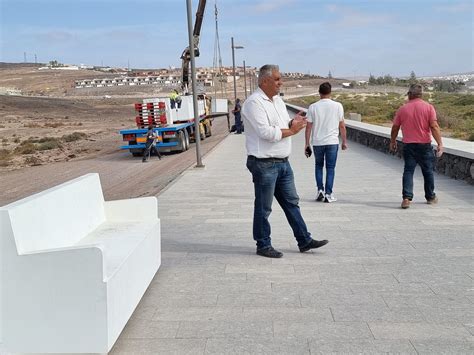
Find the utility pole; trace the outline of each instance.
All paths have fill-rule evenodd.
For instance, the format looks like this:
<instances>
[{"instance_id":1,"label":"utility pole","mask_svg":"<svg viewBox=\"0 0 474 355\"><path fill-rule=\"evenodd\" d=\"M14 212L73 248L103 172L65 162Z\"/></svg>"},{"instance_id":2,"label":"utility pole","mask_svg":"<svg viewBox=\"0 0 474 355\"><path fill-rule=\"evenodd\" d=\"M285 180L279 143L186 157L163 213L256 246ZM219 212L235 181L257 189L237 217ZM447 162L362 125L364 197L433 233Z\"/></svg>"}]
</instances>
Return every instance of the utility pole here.
<instances>
[{"instance_id":1,"label":"utility pole","mask_svg":"<svg viewBox=\"0 0 474 355\"><path fill-rule=\"evenodd\" d=\"M235 63L235 55L234 50L237 49L241 49L245 48L242 46L235 46L233 37L231 37L232 56L233 72L233 78L234 96L234 104L237 98L236 80Z\"/></svg>"},{"instance_id":2,"label":"utility pole","mask_svg":"<svg viewBox=\"0 0 474 355\"><path fill-rule=\"evenodd\" d=\"M246 76L247 78L246 73L246 67L245 60L243 61L244 73L244 85L245 99L247 99L247 87Z\"/></svg>"},{"instance_id":3,"label":"utility pole","mask_svg":"<svg viewBox=\"0 0 474 355\"><path fill-rule=\"evenodd\" d=\"M197 96L196 80L195 59L195 51L193 31L192 18L192 7L191 0L187 0L187 11L188 31L190 55L192 88L193 98L194 122L195 129L194 136L196 144L196 152L197 162L196 167L205 167L202 163L200 147L200 131L199 127L200 121L198 109Z\"/></svg>"}]
</instances>

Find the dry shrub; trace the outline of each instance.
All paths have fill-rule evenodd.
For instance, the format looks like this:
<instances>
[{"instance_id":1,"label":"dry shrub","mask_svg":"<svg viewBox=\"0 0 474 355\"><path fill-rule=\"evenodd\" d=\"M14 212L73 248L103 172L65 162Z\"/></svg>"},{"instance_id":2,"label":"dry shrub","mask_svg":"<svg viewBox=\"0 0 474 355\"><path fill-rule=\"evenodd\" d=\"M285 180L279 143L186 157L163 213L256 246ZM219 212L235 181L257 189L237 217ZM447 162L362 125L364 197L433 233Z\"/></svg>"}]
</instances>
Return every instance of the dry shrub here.
<instances>
[{"instance_id":1,"label":"dry shrub","mask_svg":"<svg viewBox=\"0 0 474 355\"><path fill-rule=\"evenodd\" d=\"M66 142L71 142L79 140L84 139L87 137L87 134L80 132L74 132L71 134L62 136L62 140Z\"/></svg>"},{"instance_id":2,"label":"dry shrub","mask_svg":"<svg viewBox=\"0 0 474 355\"><path fill-rule=\"evenodd\" d=\"M7 149L0 149L0 166L7 166L12 157L11 151Z\"/></svg>"},{"instance_id":3,"label":"dry shrub","mask_svg":"<svg viewBox=\"0 0 474 355\"><path fill-rule=\"evenodd\" d=\"M41 165L42 161L37 157L33 156L29 156L25 158L25 163L29 165L34 166Z\"/></svg>"},{"instance_id":4,"label":"dry shrub","mask_svg":"<svg viewBox=\"0 0 474 355\"><path fill-rule=\"evenodd\" d=\"M61 143L58 139L54 138L53 139L42 142L37 145L37 149L40 150L49 150L59 148L61 147Z\"/></svg>"},{"instance_id":5,"label":"dry shrub","mask_svg":"<svg viewBox=\"0 0 474 355\"><path fill-rule=\"evenodd\" d=\"M22 154L30 154L34 153L37 149L36 145L33 143L27 141L23 141L15 150L15 153Z\"/></svg>"},{"instance_id":6,"label":"dry shrub","mask_svg":"<svg viewBox=\"0 0 474 355\"><path fill-rule=\"evenodd\" d=\"M23 126L27 128L37 128L42 127L39 124L35 123L25 123Z\"/></svg>"},{"instance_id":7,"label":"dry shrub","mask_svg":"<svg viewBox=\"0 0 474 355\"><path fill-rule=\"evenodd\" d=\"M58 123L48 123L44 124L44 127L52 128L56 128L62 126L64 126L64 124L60 122L56 122Z\"/></svg>"}]
</instances>

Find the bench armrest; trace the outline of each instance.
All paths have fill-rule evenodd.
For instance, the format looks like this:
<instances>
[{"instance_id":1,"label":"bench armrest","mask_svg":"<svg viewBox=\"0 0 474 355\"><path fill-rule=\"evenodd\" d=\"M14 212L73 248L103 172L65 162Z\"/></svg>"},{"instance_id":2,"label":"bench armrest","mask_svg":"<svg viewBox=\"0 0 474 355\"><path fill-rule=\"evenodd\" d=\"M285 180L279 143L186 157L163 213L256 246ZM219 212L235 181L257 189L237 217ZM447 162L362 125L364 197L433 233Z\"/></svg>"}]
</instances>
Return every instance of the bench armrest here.
<instances>
[{"instance_id":1,"label":"bench armrest","mask_svg":"<svg viewBox=\"0 0 474 355\"><path fill-rule=\"evenodd\" d=\"M51 266L61 266L63 275L70 272L72 278L76 272L79 274L86 274L97 275L100 271L100 276L101 280L105 280L105 274L103 256L104 252L100 245L82 245L80 246L74 246L48 249L25 253L19 255L20 260L25 256L25 263L38 271L43 268L47 269L51 269Z\"/></svg>"},{"instance_id":2,"label":"bench armrest","mask_svg":"<svg viewBox=\"0 0 474 355\"><path fill-rule=\"evenodd\" d=\"M147 197L109 201L105 201L104 205L106 218L109 221L119 220L122 221L126 220L131 221L154 220L158 219L158 202L157 198L153 196L154 197Z\"/></svg>"}]
</instances>

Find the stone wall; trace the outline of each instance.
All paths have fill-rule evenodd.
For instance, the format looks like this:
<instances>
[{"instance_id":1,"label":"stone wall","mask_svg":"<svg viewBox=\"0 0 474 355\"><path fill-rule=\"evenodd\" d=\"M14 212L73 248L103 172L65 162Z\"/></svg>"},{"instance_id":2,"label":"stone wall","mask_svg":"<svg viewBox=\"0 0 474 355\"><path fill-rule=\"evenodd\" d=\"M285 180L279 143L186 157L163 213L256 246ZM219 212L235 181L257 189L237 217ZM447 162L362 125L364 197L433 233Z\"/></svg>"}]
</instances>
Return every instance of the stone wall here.
<instances>
[{"instance_id":1,"label":"stone wall","mask_svg":"<svg viewBox=\"0 0 474 355\"><path fill-rule=\"evenodd\" d=\"M443 139L445 151L441 158L436 158L435 171L441 174L448 176L457 180L463 180L474 186L474 167L473 160L474 152L469 142L465 142L468 148L461 150L457 147L450 149L448 139ZM403 144L399 137L397 153L393 153L389 151L390 131L389 127L381 127L373 125L359 123L354 121L346 120L347 136L348 139L387 154L395 155L402 159ZM306 109L293 105L287 104L288 110L292 112L306 111ZM358 127L362 124L364 127Z\"/></svg>"},{"instance_id":2,"label":"stone wall","mask_svg":"<svg viewBox=\"0 0 474 355\"><path fill-rule=\"evenodd\" d=\"M445 152L440 158L436 158L435 169L438 173L448 176L457 180L464 180L474 186L474 167L473 160L465 157L452 154ZM373 133L362 131L354 127L347 127L347 138L352 141L359 143L387 154L394 154L389 149L390 138L377 135ZM398 141L398 148L395 155L402 159L403 143Z\"/></svg>"}]
</instances>

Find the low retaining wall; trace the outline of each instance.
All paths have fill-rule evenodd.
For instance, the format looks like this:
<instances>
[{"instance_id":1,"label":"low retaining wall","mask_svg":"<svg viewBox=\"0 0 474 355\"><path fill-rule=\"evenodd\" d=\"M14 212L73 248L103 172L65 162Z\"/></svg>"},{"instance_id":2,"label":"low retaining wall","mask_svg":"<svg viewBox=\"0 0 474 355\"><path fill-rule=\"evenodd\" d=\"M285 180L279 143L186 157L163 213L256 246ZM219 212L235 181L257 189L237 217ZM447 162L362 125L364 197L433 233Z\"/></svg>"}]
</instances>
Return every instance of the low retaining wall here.
<instances>
[{"instance_id":1,"label":"low retaining wall","mask_svg":"<svg viewBox=\"0 0 474 355\"><path fill-rule=\"evenodd\" d=\"M436 159L435 170L437 172L458 180L463 180L474 186L474 143L470 142L447 138L443 138L444 150L442 157ZM391 127L385 127L349 120L345 120L347 131L347 137L348 139L385 153L394 155L389 150L390 135ZM398 151L394 154L402 159L403 144L401 141L401 135L397 138L398 144ZM306 109L290 104L286 104L289 111L293 112L306 111ZM436 146L435 141L432 145Z\"/></svg>"}]
</instances>

